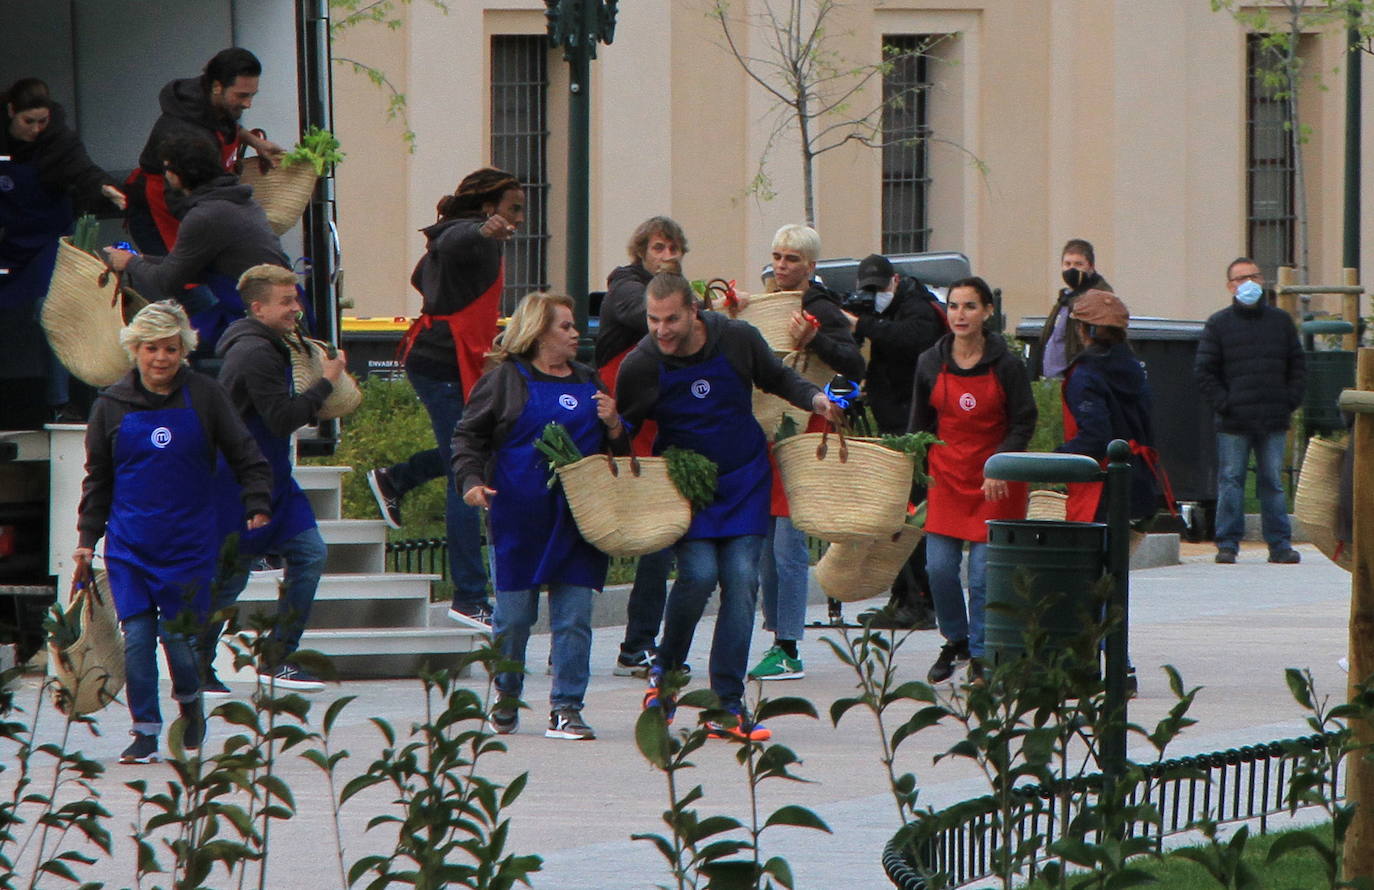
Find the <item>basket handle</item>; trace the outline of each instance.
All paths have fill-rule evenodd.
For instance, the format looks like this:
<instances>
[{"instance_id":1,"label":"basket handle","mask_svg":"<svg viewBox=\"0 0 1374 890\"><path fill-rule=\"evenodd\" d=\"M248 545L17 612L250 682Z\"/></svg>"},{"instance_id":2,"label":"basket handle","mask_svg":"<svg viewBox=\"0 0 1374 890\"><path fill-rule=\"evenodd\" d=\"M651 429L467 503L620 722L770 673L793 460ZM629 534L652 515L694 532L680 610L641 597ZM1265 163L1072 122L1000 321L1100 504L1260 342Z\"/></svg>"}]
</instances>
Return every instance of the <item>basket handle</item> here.
<instances>
[{"instance_id":1,"label":"basket handle","mask_svg":"<svg viewBox=\"0 0 1374 890\"><path fill-rule=\"evenodd\" d=\"M115 281L115 285L112 291L110 303L111 308L118 306L124 294L123 281L124 273L108 267L97 276L97 285L102 289L107 286L112 275Z\"/></svg>"},{"instance_id":2,"label":"basket handle","mask_svg":"<svg viewBox=\"0 0 1374 890\"><path fill-rule=\"evenodd\" d=\"M833 426L839 439L839 459L841 463L847 462L848 452L848 445L844 435L843 427L827 422L823 434L822 440L816 451L817 460L824 460L828 452L828 436Z\"/></svg>"},{"instance_id":3,"label":"basket handle","mask_svg":"<svg viewBox=\"0 0 1374 890\"><path fill-rule=\"evenodd\" d=\"M608 467L612 477L618 477L619 473L618 465L615 460L614 456L607 454L605 455L608 465Z\"/></svg>"},{"instance_id":4,"label":"basket handle","mask_svg":"<svg viewBox=\"0 0 1374 890\"><path fill-rule=\"evenodd\" d=\"M630 460L631 472L634 477L639 477L641 474L641 466L636 455L630 454Z\"/></svg>"},{"instance_id":5,"label":"basket handle","mask_svg":"<svg viewBox=\"0 0 1374 890\"><path fill-rule=\"evenodd\" d=\"M260 154L255 156L259 167L260 174L266 174L271 168L271 161L266 157ZM255 128L250 131L253 135L265 140L267 137L264 129L258 128ZM242 160L246 145L240 145L240 159Z\"/></svg>"}]
</instances>

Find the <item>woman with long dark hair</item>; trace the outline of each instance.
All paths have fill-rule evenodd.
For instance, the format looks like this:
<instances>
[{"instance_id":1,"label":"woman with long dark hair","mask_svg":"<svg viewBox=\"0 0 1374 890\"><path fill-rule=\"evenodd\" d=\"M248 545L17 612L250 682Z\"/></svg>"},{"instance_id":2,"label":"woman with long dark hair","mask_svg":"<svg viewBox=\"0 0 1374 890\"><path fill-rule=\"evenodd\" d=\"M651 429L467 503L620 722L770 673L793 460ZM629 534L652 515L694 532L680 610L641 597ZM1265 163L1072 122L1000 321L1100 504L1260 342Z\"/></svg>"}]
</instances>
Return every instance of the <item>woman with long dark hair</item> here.
<instances>
[{"instance_id":1,"label":"woman with long dark hair","mask_svg":"<svg viewBox=\"0 0 1374 890\"><path fill-rule=\"evenodd\" d=\"M476 509L464 503L452 473L451 438L497 334L504 269L501 245L515 234L524 217L524 192L518 180L506 171L484 167L463 178L455 192L438 200L436 223L422 230L427 240L427 250L412 274L411 283L423 296L422 312L403 338L401 355L407 376L431 418L437 448L419 452L399 464L370 471L367 478L385 519L392 528L400 528L400 500L407 491L434 478L447 478L446 522L453 600L449 615L455 621L482 630L490 630L491 610L486 593L487 580L480 549L480 518Z\"/></svg>"},{"instance_id":2,"label":"woman with long dark hair","mask_svg":"<svg viewBox=\"0 0 1374 890\"><path fill-rule=\"evenodd\" d=\"M930 431L942 440L928 451L929 473L932 479L927 496L927 570L939 629L945 642L927 677L932 684L950 679L958 662L968 660L970 680L981 679L983 654L987 520L1024 519L1027 495L1026 484L983 478L984 463L993 453L1025 450L1033 433L1038 413L1023 360L1009 350L1001 336L985 328L995 311L992 290L982 278L972 276L951 284L946 308L951 331L918 358L910 429ZM968 548L969 597L966 607L960 573L965 544Z\"/></svg>"}]
</instances>

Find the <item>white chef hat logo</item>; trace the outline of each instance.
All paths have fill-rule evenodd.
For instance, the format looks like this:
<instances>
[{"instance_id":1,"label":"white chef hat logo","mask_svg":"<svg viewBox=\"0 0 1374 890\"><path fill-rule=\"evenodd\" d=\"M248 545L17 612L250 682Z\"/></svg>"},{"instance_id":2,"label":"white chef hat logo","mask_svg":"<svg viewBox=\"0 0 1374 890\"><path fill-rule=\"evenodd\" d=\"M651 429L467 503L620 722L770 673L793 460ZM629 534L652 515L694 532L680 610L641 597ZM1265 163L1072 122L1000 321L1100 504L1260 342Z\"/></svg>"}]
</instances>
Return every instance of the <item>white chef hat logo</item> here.
<instances>
[{"instance_id":1,"label":"white chef hat logo","mask_svg":"<svg viewBox=\"0 0 1374 890\"><path fill-rule=\"evenodd\" d=\"M578 406L579 402L572 394L564 394L559 397L559 404L564 408L569 411L575 410Z\"/></svg>"},{"instance_id":2,"label":"white chef hat logo","mask_svg":"<svg viewBox=\"0 0 1374 890\"><path fill-rule=\"evenodd\" d=\"M700 399L704 399L709 395L711 388L709 381L705 379L699 379L691 385L691 391L694 397Z\"/></svg>"},{"instance_id":3,"label":"white chef hat logo","mask_svg":"<svg viewBox=\"0 0 1374 890\"><path fill-rule=\"evenodd\" d=\"M166 427L158 427L151 432L150 439L151 443L158 449L164 449L172 442L172 432Z\"/></svg>"},{"instance_id":4,"label":"white chef hat logo","mask_svg":"<svg viewBox=\"0 0 1374 890\"><path fill-rule=\"evenodd\" d=\"M973 394L969 392L964 392L959 400L959 404L962 409L966 411L972 411L977 405L977 401Z\"/></svg>"}]
</instances>

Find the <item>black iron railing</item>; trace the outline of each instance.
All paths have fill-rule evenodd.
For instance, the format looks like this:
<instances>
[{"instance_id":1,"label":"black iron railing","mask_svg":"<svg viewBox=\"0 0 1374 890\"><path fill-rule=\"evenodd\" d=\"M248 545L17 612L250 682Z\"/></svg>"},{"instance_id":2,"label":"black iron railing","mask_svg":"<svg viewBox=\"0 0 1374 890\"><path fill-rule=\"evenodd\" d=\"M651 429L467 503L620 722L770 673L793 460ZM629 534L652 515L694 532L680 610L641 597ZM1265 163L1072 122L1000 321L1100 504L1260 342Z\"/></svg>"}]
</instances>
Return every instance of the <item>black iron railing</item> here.
<instances>
[{"instance_id":1,"label":"black iron railing","mask_svg":"<svg viewBox=\"0 0 1374 890\"><path fill-rule=\"evenodd\" d=\"M1148 779L1126 800L1128 805L1140 804L1139 788L1147 788L1163 823L1158 826L1139 823L1128 828L1133 836L1148 832L1162 851L1165 838L1185 832L1202 819L1220 824L1257 820L1260 835L1268 830L1269 817L1290 811L1289 782L1301 751L1318 751L1333 744L1335 733L1274 742L1141 765ZM991 796L958 805L969 809L958 824L942 828L918 841L916 855L891 840L883 852L883 866L892 883L903 890L927 890L926 874L943 873L950 888L993 877L993 855L996 849L993 817L999 806ZM1096 774L1046 786L1031 785L1016 789L1013 818L1016 845L1039 834L1041 851L1064 836L1063 804L1068 800L1067 822L1073 822L1084 805L1094 803L1103 778ZM1339 788L1339 774L1333 769L1328 795L1336 796ZM1202 773L1191 778L1163 778L1187 770ZM1039 862L1028 862L1025 877L1034 879Z\"/></svg>"},{"instance_id":2,"label":"black iron railing","mask_svg":"<svg viewBox=\"0 0 1374 890\"><path fill-rule=\"evenodd\" d=\"M446 538L431 538L394 541L386 543L386 568L388 572L430 574L440 575L445 581L449 580L448 549Z\"/></svg>"}]
</instances>

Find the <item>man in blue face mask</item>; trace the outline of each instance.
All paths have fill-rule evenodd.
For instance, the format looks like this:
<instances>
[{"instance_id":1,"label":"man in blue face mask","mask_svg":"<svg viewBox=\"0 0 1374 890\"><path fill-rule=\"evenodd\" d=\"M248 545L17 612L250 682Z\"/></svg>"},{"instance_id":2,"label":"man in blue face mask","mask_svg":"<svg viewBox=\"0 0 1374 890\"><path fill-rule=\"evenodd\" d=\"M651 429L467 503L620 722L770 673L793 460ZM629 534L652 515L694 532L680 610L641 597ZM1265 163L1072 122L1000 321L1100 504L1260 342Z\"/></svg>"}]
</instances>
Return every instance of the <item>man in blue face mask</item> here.
<instances>
[{"instance_id":1,"label":"man in blue face mask","mask_svg":"<svg viewBox=\"0 0 1374 890\"><path fill-rule=\"evenodd\" d=\"M1260 503L1262 532L1269 549L1269 563L1297 564L1301 556L1291 547L1291 531L1281 474L1290 416L1303 400L1306 367L1296 328L1288 314L1267 304L1264 298L1264 275L1250 258L1240 257L1227 266L1227 286L1233 298L1232 305L1213 314L1206 323L1197 350L1194 370L1197 386L1216 411L1218 459L1218 485L1216 527L1217 563L1234 564L1244 530L1243 500L1249 455L1254 452L1257 470L1256 489Z\"/></svg>"}]
</instances>

